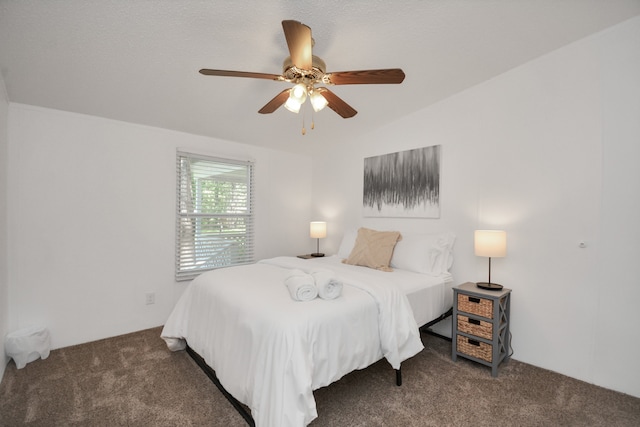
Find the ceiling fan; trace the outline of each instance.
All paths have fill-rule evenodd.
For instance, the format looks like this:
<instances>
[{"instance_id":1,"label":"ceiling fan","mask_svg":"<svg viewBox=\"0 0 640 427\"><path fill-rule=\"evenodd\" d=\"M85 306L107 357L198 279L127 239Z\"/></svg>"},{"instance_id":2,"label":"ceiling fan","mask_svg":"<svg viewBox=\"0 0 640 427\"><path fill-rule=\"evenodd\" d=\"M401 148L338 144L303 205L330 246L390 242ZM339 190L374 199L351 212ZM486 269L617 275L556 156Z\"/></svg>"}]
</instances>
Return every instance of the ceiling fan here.
<instances>
[{"instance_id":1,"label":"ceiling fan","mask_svg":"<svg viewBox=\"0 0 640 427\"><path fill-rule=\"evenodd\" d=\"M263 73L207 69L202 69L198 72L204 75L213 76L245 77L281 81L294 84L294 86L283 90L258 111L262 114L272 113L282 105L292 112L298 113L308 97L314 111L319 111L327 105L343 118L351 118L358 112L327 88L319 85L378 84L400 84L406 76L400 68L353 71L333 72L326 72L325 62L320 58L312 54L313 40L310 27L294 20L283 20L282 24L290 55L284 60L282 75Z\"/></svg>"}]
</instances>

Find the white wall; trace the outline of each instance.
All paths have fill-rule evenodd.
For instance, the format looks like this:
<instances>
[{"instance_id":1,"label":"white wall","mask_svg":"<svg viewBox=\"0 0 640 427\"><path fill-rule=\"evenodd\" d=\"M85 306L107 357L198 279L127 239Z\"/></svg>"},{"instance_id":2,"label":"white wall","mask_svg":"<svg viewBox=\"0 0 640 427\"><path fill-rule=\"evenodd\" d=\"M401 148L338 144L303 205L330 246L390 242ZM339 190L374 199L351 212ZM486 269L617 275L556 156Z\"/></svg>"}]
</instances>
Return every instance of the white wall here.
<instances>
[{"instance_id":1,"label":"white wall","mask_svg":"<svg viewBox=\"0 0 640 427\"><path fill-rule=\"evenodd\" d=\"M254 160L256 165L256 258L308 252L308 228L310 217L311 160L306 157L181 133L53 110L11 103L9 107L9 293L11 326L16 329L39 323L51 331L52 349L162 325L188 282L174 282L175 160L177 148L224 157ZM156 292L156 304L145 305L145 292Z\"/></svg>"},{"instance_id":2,"label":"white wall","mask_svg":"<svg viewBox=\"0 0 640 427\"><path fill-rule=\"evenodd\" d=\"M7 241L8 231L7 214L8 208L7 201L8 187L7 189L8 145L7 125L8 121L8 98L6 93L4 80L0 74L0 339L4 340L4 338L9 329L8 321L9 323L8 310L9 306L8 297L8 281L7 262L8 250ZM0 352L0 381L2 378L6 367L7 359L4 350Z\"/></svg>"},{"instance_id":3,"label":"white wall","mask_svg":"<svg viewBox=\"0 0 640 427\"><path fill-rule=\"evenodd\" d=\"M640 376L637 361L640 348L640 311L637 306L640 296L640 253L638 246L640 239L640 168L638 164L640 155L640 17L633 22L605 34L600 45L603 73L603 144L602 159L603 169L599 253L595 277L598 296L596 318L593 378L598 384L613 384L615 388L639 396Z\"/></svg>"},{"instance_id":4,"label":"white wall","mask_svg":"<svg viewBox=\"0 0 640 427\"><path fill-rule=\"evenodd\" d=\"M638 300L640 296L640 251L635 243L640 240L640 176L637 165L640 147L640 18L634 19L540 58L403 119L388 127L365 135L339 153L329 153L323 158L314 160L313 213L329 222L330 233L324 251L336 251L343 229L360 226L407 231L453 230L457 235L453 273L458 282L487 280L487 259L473 256L472 235L475 228L500 228L508 231L508 257L492 260L492 280L512 289L513 358L635 396L640 396L640 368L636 362L640 347ZM363 158L436 144L442 145L441 217L437 219L362 218L362 186ZM581 241L587 242L587 249L578 248Z\"/></svg>"}]
</instances>

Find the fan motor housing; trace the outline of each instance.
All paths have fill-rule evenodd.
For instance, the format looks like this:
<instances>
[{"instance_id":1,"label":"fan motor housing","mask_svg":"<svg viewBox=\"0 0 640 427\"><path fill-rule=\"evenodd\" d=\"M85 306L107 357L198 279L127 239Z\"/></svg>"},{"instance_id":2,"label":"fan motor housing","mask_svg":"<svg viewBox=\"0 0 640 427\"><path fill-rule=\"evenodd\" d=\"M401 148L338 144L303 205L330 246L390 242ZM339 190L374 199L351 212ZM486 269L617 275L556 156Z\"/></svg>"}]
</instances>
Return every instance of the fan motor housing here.
<instances>
[{"instance_id":1,"label":"fan motor housing","mask_svg":"<svg viewBox=\"0 0 640 427\"><path fill-rule=\"evenodd\" d=\"M312 54L312 66L311 70L305 70L297 68L293 63L290 56L285 59L283 63L283 75L287 81L297 81L298 79L305 78L314 81L320 81L325 74L326 66L325 62L320 58Z\"/></svg>"}]
</instances>

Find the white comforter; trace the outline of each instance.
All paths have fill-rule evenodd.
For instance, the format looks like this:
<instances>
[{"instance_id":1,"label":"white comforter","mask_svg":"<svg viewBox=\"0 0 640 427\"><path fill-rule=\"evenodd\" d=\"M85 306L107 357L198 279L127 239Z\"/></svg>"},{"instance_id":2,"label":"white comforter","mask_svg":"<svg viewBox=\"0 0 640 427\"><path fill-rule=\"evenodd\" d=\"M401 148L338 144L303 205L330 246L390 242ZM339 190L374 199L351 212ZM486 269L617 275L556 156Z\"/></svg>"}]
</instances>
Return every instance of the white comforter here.
<instances>
[{"instance_id":1,"label":"white comforter","mask_svg":"<svg viewBox=\"0 0 640 427\"><path fill-rule=\"evenodd\" d=\"M320 266L309 260L286 257L278 257L249 265L215 270L197 277L185 291L165 325L161 335L171 350L184 349L185 341L215 370L219 380L228 392L248 406L258 427L305 426L318 416L312 391L330 384L353 370L364 368L385 357L396 370L400 363L424 349L407 297L379 275L368 275L366 268L341 265L332 266L337 277L344 285L341 297L333 300L316 299L305 302L293 301L283 282L292 268L309 272Z\"/></svg>"}]
</instances>

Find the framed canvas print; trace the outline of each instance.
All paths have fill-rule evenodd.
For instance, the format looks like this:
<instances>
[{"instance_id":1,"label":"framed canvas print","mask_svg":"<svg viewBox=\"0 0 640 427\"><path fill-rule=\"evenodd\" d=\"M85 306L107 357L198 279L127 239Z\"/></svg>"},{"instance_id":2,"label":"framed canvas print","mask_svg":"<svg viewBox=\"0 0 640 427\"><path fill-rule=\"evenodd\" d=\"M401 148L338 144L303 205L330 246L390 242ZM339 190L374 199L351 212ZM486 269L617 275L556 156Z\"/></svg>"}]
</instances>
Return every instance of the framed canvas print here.
<instances>
[{"instance_id":1,"label":"framed canvas print","mask_svg":"<svg viewBox=\"0 0 640 427\"><path fill-rule=\"evenodd\" d=\"M365 217L406 217L439 218L440 214L439 186L440 182L440 162L441 146L437 145L366 158L364 160L363 213Z\"/></svg>"}]
</instances>

